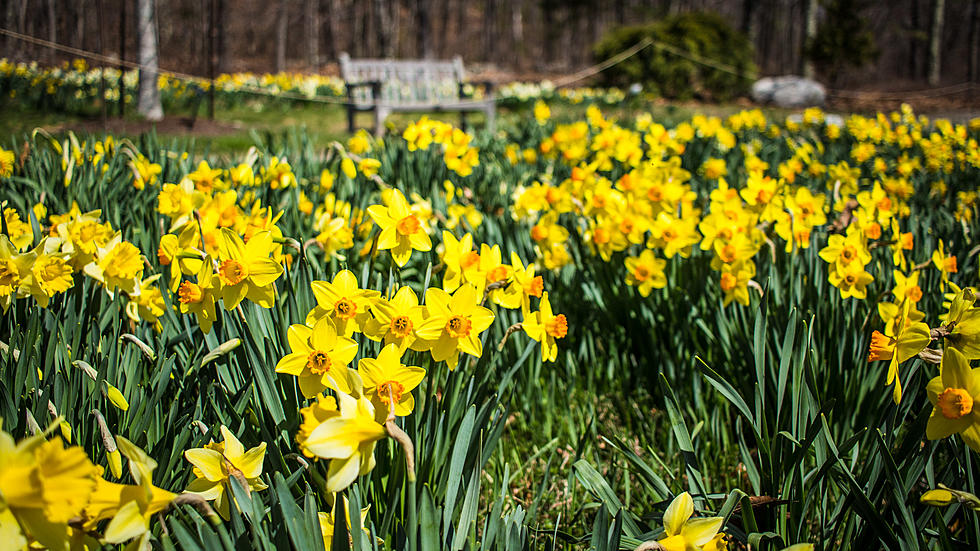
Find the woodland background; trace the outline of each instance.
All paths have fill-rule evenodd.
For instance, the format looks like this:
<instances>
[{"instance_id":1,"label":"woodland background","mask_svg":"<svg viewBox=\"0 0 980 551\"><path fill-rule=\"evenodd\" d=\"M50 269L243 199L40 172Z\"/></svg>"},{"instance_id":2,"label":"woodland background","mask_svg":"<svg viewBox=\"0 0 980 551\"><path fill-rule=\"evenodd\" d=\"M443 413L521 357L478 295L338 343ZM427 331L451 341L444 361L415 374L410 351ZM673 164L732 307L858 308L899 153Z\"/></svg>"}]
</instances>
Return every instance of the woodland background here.
<instances>
[{"instance_id":1,"label":"woodland background","mask_svg":"<svg viewBox=\"0 0 980 551\"><path fill-rule=\"evenodd\" d=\"M209 28L213 30L213 54L220 72L291 70L333 72L338 54L344 50L356 57L445 58L460 54L469 67L484 74L500 73L500 78L530 78L570 72L595 63L591 49L606 31L625 25L639 24L672 14L694 11L714 11L748 35L755 48L755 59L761 75L802 73L813 38L824 34L824 43L830 43L844 59L817 67L817 77L835 87L898 89L975 81L980 77L980 0L900 0L881 2L858 0L607 0L158 0L160 68L202 75L207 74ZM0 27L120 58L136 60L137 49L135 0L8 0L0 10ZM17 60L62 61L72 57L5 36L0 38L4 56Z\"/></svg>"}]
</instances>

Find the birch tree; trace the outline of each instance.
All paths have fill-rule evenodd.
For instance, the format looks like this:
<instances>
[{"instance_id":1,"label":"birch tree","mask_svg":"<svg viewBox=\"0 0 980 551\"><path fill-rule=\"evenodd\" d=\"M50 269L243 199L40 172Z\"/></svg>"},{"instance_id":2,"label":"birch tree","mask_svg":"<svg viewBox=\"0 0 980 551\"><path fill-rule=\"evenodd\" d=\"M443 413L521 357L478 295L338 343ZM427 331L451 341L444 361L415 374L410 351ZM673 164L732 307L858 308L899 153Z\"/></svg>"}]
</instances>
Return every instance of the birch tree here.
<instances>
[{"instance_id":1,"label":"birch tree","mask_svg":"<svg viewBox=\"0 0 980 551\"><path fill-rule=\"evenodd\" d=\"M139 64L140 62L137 109L140 114L150 121L160 121L163 117L163 112L158 84L158 35L155 11L155 0L138 0Z\"/></svg>"}]
</instances>

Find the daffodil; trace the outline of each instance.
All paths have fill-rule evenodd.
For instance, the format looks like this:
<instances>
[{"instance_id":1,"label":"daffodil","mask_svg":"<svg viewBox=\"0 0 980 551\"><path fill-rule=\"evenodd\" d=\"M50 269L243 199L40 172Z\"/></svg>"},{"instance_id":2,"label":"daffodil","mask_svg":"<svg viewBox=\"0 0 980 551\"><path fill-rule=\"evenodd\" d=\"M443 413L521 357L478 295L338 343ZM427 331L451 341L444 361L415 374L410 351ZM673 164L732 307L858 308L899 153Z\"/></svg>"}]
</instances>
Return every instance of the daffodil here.
<instances>
[{"instance_id":1,"label":"daffodil","mask_svg":"<svg viewBox=\"0 0 980 551\"><path fill-rule=\"evenodd\" d=\"M511 262L512 276L507 286L498 294L490 294L494 302L505 308L515 309L529 306L531 296L541 298L543 291L543 277L535 275L535 267L532 263L525 267L519 255L515 252L511 252Z\"/></svg>"},{"instance_id":2,"label":"daffodil","mask_svg":"<svg viewBox=\"0 0 980 551\"><path fill-rule=\"evenodd\" d=\"M223 437L223 442L217 443L212 441L204 447L186 450L183 455L194 467L195 480L191 481L184 492L196 494L209 501L214 500L219 514L225 519L229 519L230 500L234 499L231 494L230 477L235 477L247 491L261 491L268 487L261 479L266 443L262 442L257 446L246 451L241 443L232 432L222 425L220 431Z\"/></svg>"},{"instance_id":3,"label":"daffodil","mask_svg":"<svg viewBox=\"0 0 980 551\"><path fill-rule=\"evenodd\" d=\"M756 270L754 262L747 260L723 265L721 272L719 285L722 290L724 295L723 306L727 306L734 300L745 306L749 306L749 299L748 284L754 276Z\"/></svg>"},{"instance_id":4,"label":"daffodil","mask_svg":"<svg viewBox=\"0 0 980 551\"><path fill-rule=\"evenodd\" d=\"M385 428L375 420L375 408L366 397L355 398L347 393L337 392L340 415L329 417L312 431L303 444L304 448L317 457L330 460L326 482L326 491L337 492L346 488L359 476L369 472L375 467L374 452L376 442L387 435Z\"/></svg>"},{"instance_id":5,"label":"daffodil","mask_svg":"<svg viewBox=\"0 0 980 551\"><path fill-rule=\"evenodd\" d=\"M358 372L363 380L364 394L369 397L379 414L387 416L392 406L395 416L406 416L414 410L415 401L412 392L421 382L427 373L422 367L409 366L401 363L402 350L395 344L389 344L383 348L376 359L364 358L359 361Z\"/></svg>"},{"instance_id":6,"label":"daffodil","mask_svg":"<svg viewBox=\"0 0 980 551\"><path fill-rule=\"evenodd\" d=\"M159 263L164 266L169 266L169 283L171 292L175 292L180 284L182 275L193 275L199 272L203 256L197 248L201 245L199 226L194 222L188 222L181 227L177 235L169 233L161 237L158 252Z\"/></svg>"},{"instance_id":7,"label":"daffodil","mask_svg":"<svg viewBox=\"0 0 980 551\"><path fill-rule=\"evenodd\" d=\"M220 263L217 271L221 286L221 292L225 308L231 311L245 298L265 308L271 308L275 300L275 282L284 271L283 267L270 257L274 245L271 232L259 232L252 236L248 243L244 243L237 233L227 228L222 228L220 246Z\"/></svg>"},{"instance_id":8,"label":"daffodil","mask_svg":"<svg viewBox=\"0 0 980 551\"><path fill-rule=\"evenodd\" d=\"M665 537L656 542L666 551L696 551L701 549L716 537L724 522L723 517L691 518L694 512L694 506L693 499L687 491L675 497L668 507L663 518Z\"/></svg>"},{"instance_id":9,"label":"daffodil","mask_svg":"<svg viewBox=\"0 0 980 551\"><path fill-rule=\"evenodd\" d=\"M667 282L664 270L667 260L656 258L652 250L646 249L637 257L629 257L625 259L625 263L627 271L626 284L638 287L641 296L648 297L652 289L665 287Z\"/></svg>"},{"instance_id":10,"label":"daffodil","mask_svg":"<svg viewBox=\"0 0 980 551\"><path fill-rule=\"evenodd\" d=\"M410 287L402 286L391 299L380 299L371 306L373 317L364 324L364 334L373 340L383 340L385 344L397 344L402 351L408 348L420 351L428 350L424 341L419 341L415 331L424 320L425 308L419 305L418 297Z\"/></svg>"},{"instance_id":11,"label":"daffodil","mask_svg":"<svg viewBox=\"0 0 980 551\"><path fill-rule=\"evenodd\" d=\"M893 401L898 405L902 395L902 387L898 372L899 364L911 358L920 352L931 342L930 329L924 322L914 322L910 320L911 303L905 303L902 315L894 322L895 334L890 336L877 331L873 332L869 348L868 361L890 361L886 377L886 385L891 385L894 380L895 385L893 389Z\"/></svg>"},{"instance_id":12,"label":"daffodil","mask_svg":"<svg viewBox=\"0 0 980 551\"><path fill-rule=\"evenodd\" d=\"M35 541L49 549L65 549L67 544L69 520L81 516L83 509L91 497L101 470L90 461L82 448L75 446L65 448L60 439L46 440L43 433L16 442L9 433L0 430L0 494L3 506L0 512L0 533L5 538L3 543L17 549L26 549L28 543Z\"/></svg>"},{"instance_id":13,"label":"daffodil","mask_svg":"<svg viewBox=\"0 0 980 551\"><path fill-rule=\"evenodd\" d=\"M176 291L181 313L193 313L203 333L209 333L213 323L217 320L216 302L220 297L220 279L214 275L211 257L206 257L199 267L196 282L186 280L181 283Z\"/></svg>"},{"instance_id":14,"label":"daffodil","mask_svg":"<svg viewBox=\"0 0 980 551\"><path fill-rule=\"evenodd\" d=\"M375 205L368 207L367 212L381 229L377 244L379 250L390 250L393 258L398 266L404 266L409 259L413 250L424 251L430 251L432 246L430 239L418 217L411 212L409 205L403 194L397 190L392 190L388 198L387 207L380 205Z\"/></svg>"},{"instance_id":15,"label":"daffodil","mask_svg":"<svg viewBox=\"0 0 980 551\"><path fill-rule=\"evenodd\" d=\"M542 361L547 362L555 362L558 351L556 340L566 337L568 330L568 323L564 314L554 315L547 292L543 292L538 311L532 313L525 310L522 326L526 334L532 339L541 343Z\"/></svg>"},{"instance_id":16,"label":"daffodil","mask_svg":"<svg viewBox=\"0 0 980 551\"><path fill-rule=\"evenodd\" d=\"M867 296L867 285L873 282L874 278L871 274L864 270L864 266L856 261L848 264L840 270L831 270L828 277L831 284L838 288L843 300L851 297L864 300Z\"/></svg>"},{"instance_id":17,"label":"daffodil","mask_svg":"<svg viewBox=\"0 0 980 551\"><path fill-rule=\"evenodd\" d=\"M379 291L361 289L354 274L348 270L343 270L335 275L331 282L321 281L313 281L311 286L317 305L308 315L306 321L307 325L314 325L319 319L326 317L333 321L339 335L348 337L355 332L361 332L364 324L370 317L369 309L380 297Z\"/></svg>"},{"instance_id":18,"label":"daffodil","mask_svg":"<svg viewBox=\"0 0 980 551\"><path fill-rule=\"evenodd\" d=\"M120 289L130 294L135 293L143 272L144 265L140 250L132 244L122 240L121 234L117 234L103 247L98 247L95 261L88 264L83 268L85 273L103 284L107 292L113 294L116 289Z\"/></svg>"},{"instance_id":19,"label":"daffodil","mask_svg":"<svg viewBox=\"0 0 980 551\"><path fill-rule=\"evenodd\" d=\"M476 357L482 356L482 345L479 335L491 325L494 319L494 314L486 308L479 306L476 287L468 283L461 286L451 295L438 288L431 288L426 291L425 302L427 317L416 330L418 337L431 342L430 353L435 361L446 361L451 370L456 368L460 351Z\"/></svg>"},{"instance_id":20,"label":"daffodil","mask_svg":"<svg viewBox=\"0 0 980 551\"><path fill-rule=\"evenodd\" d=\"M948 281L949 275L958 271L956 255L949 254L948 256L944 250L943 242L939 241L937 249L934 252L931 258L934 265L941 273L943 281Z\"/></svg>"},{"instance_id":21,"label":"daffodil","mask_svg":"<svg viewBox=\"0 0 980 551\"><path fill-rule=\"evenodd\" d=\"M853 226L849 226L846 237L835 233L829 237L827 246L819 251L820 258L829 263L834 265L834 271L840 273L857 265L862 267L871 261L871 255L866 246L864 235Z\"/></svg>"},{"instance_id":22,"label":"daffodil","mask_svg":"<svg viewBox=\"0 0 980 551\"><path fill-rule=\"evenodd\" d=\"M305 442L314 429L327 419L340 415L336 400L333 396L319 395L309 405L300 409L300 414L302 421L295 437L296 442L304 455L308 457L315 457L305 447Z\"/></svg>"},{"instance_id":23,"label":"daffodil","mask_svg":"<svg viewBox=\"0 0 980 551\"><path fill-rule=\"evenodd\" d=\"M953 434L960 434L966 444L975 451L980 452L980 411L974 406L980 399L980 368L972 369L964 355L954 348L947 346L943 354L940 376L933 378L927 385L928 398L934 407L926 428L927 439L934 440L947 437Z\"/></svg>"},{"instance_id":24,"label":"daffodil","mask_svg":"<svg viewBox=\"0 0 980 551\"><path fill-rule=\"evenodd\" d=\"M287 338L292 352L281 359L276 366L276 372L289 374L298 377L299 386L305 397L310 398L329 388L344 392L351 392L348 380L348 364L356 357L358 344L348 337L339 335L332 321L326 317L318 320L312 329L307 326L295 324L290 326L287 332Z\"/></svg>"},{"instance_id":25,"label":"daffodil","mask_svg":"<svg viewBox=\"0 0 980 551\"><path fill-rule=\"evenodd\" d=\"M177 494L152 485L152 476L157 463L142 450L123 437L117 436L116 440L122 453L129 461L130 472L136 484L132 485L114 483L99 479L94 492L84 511L85 525L89 530L94 529L100 521L110 519L104 533L104 538L108 543L119 544L136 539L135 549L145 549L149 547L150 523L152 517L169 506Z\"/></svg>"},{"instance_id":26,"label":"daffodil","mask_svg":"<svg viewBox=\"0 0 980 551\"><path fill-rule=\"evenodd\" d=\"M335 528L335 524L337 520L336 500L330 513L318 512L318 520L325 549L327 551L331 551ZM360 509L361 530L365 534L370 536L370 532L365 521L370 510L370 506ZM345 517L347 528L348 537L350 537L351 521L349 503L348 499L345 495L343 498Z\"/></svg>"}]
</instances>

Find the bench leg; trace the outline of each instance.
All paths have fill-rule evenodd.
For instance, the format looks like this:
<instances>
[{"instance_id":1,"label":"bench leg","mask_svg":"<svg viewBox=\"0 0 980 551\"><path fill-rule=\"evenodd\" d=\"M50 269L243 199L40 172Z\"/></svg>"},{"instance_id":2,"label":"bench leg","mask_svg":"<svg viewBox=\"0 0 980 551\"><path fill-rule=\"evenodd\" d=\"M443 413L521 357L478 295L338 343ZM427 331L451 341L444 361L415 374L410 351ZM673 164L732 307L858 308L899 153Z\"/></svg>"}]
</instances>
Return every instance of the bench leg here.
<instances>
[{"instance_id":1,"label":"bench leg","mask_svg":"<svg viewBox=\"0 0 980 551\"><path fill-rule=\"evenodd\" d=\"M485 108L486 118L486 128L491 134L495 132L495 106L492 104Z\"/></svg>"},{"instance_id":2,"label":"bench leg","mask_svg":"<svg viewBox=\"0 0 980 551\"><path fill-rule=\"evenodd\" d=\"M466 112L464 111L460 111L459 116L459 128L465 131L467 130L467 123Z\"/></svg>"},{"instance_id":3,"label":"bench leg","mask_svg":"<svg viewBox=\"0 0 980 551\"><path fill-rule=\"evenodd\" d=\"M353 106L348 106L347 110L348 132L352 134L356 131L355 125L355 115L356 111Z\"/></svg>"},{"instance_id":4,"label":"bench leg","mask_svg":"<svg viewBox=\"0 0 980 551\"><path fill-rule=\"evenodd\" d=\"M385 131L384 124L386 119L389 113L387 109L375 108L375 126L374 133L375 137L379 138L383 136Z\"/></svg>"}]
</instances>

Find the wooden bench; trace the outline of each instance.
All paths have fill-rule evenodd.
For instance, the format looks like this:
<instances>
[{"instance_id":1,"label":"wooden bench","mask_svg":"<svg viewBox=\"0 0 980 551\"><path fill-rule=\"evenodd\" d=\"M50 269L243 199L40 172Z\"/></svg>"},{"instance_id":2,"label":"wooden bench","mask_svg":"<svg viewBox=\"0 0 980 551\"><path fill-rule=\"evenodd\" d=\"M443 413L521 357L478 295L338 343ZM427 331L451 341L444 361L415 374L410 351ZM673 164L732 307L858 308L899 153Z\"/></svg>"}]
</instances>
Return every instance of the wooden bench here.
<instances>
[{"instance_id":1,"label":"wooden bench","mask_svg":"<svg viewBox=\"0 0 980 551\"><path fill-rule=\"evenodd\" d=\"M367 111L373 112L375 121L375 135L380 137L384 131L384 122L388 115L397 112L428 112L455 111L460 113L460 124L465 127L465 113L470 112L482 112L486 114L487 128L493 133L495 125L495 107L492 82L465 83L462 59L458 56L450 61L423 60L353 59L346 53L341 53L340 58L341 75L346 84L348 128L352 134L355 130L355 113ZM486 98L476 99L466 90L472 83L486 87Z\"/></svg>"}]
</instances>

